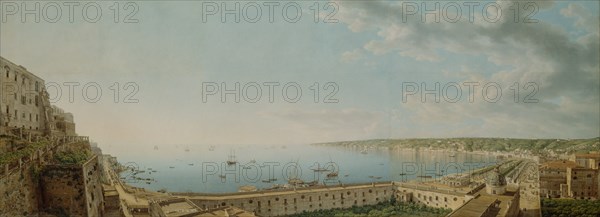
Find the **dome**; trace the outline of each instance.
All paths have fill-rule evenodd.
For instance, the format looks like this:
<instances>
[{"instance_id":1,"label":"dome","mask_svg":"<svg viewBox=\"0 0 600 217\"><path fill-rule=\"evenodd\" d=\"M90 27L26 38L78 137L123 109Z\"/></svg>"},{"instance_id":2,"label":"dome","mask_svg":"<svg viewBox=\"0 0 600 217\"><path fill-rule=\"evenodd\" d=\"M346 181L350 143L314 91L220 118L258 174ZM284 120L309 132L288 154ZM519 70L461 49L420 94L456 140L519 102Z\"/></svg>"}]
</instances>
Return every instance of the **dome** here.
<instances>
[{"instance_id":1,"label":"dome","mask_svg":"<svg viewBox=\"0 0 600 217\"><path fill-rule=\"evenodd\" d=\"M499 168L497 167L490 172L486 179L486 184L494 186L499 186L506 185L506 181L504 176L500 174Z\"/></svg>"}]
</instances>

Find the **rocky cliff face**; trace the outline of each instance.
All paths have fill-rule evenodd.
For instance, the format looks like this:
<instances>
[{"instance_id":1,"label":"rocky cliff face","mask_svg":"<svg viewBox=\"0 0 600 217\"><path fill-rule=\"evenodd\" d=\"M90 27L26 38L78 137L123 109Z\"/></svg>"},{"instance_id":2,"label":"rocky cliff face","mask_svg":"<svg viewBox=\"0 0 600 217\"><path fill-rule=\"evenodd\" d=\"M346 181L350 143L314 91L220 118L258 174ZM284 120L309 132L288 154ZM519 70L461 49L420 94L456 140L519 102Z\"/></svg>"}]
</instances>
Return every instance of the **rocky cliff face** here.
<instances>
[{"instance_id":1,"label":"rocky cliff face","mask_svg":"<svg viewBox=\"0 0 600 217\"><path fill-rule=\"evenodd\" d=\"M83 216L101 216L103 211L103 199L101 181L101 171L99 167L97 157L89 154L85 161L72 164L66 164L49 156L44 156L39 159L26 159L17 164L2 167L3 171L0 175L0 217L9 216L37 216L36 213L43 212L58 215ZM90 152L90 145L86 142L79 142L64 145L48 155L60 156L64 157L63 153L75 151L77 153Z\"/></svg>"},{"instance_id":2,"label":"rocky cliff face","mask_svg":"<svg viewBox=\"0 0 600 217\"><path fill-rule=\"evenodd\" d=\"M20 169L0 179L0 216L28 216L32 215L38 211L40 190L38 178L36 174L38 170L35 165L25 165Z\"/></svg>"}]
</instances>

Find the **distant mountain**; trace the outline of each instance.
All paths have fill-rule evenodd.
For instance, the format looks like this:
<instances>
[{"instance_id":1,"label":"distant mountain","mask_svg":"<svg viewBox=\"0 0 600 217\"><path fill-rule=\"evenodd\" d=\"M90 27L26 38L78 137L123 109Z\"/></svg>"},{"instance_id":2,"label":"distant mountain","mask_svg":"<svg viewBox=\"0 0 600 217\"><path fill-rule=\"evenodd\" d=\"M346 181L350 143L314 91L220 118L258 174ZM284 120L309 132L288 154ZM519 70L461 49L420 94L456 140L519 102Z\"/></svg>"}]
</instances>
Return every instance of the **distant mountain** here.
<instances>
[{"instance_id":1,"label":"distant mountain","mask_svg":"<svg viewBox=\"0 0 600 217\"><path fill-rule=\"evenodd\" d=\"M502 138L446 138L402 139L382 139L355 141L346 141L323 143L316 143L312 145L335 146L349 146L390 147L413 148L423 148L446 149L465 151L503 151L510 152L514 151L529 152L535 154L546 153L551 151L557 153L585 153L591 151L596 151L600 150L600 137L588 139L524 139Z\"/></svg>"}]
</instances>

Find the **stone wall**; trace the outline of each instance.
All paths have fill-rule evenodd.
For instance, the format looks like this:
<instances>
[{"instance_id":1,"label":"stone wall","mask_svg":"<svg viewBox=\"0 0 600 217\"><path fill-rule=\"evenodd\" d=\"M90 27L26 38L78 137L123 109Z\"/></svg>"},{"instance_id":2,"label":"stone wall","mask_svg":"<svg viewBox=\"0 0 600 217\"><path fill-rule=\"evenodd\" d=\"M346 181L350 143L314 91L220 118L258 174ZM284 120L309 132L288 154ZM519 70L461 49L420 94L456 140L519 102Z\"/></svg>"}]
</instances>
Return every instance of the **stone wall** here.
<instances>
[{"instance_id":1,"label":"stone wall","mask_svg":"<svg viewBox=\"0 0 600 217\"><path fill-rule=\"evenodd\" d=\"M43 206L48 212L58 214L63 213L67 213L73 216L101 216L103 213L103 200L102 187L100 181L100 170L96 156L94 156L82 165L48 165L44 170L41 177Z\"/></svg>"},{"instance_id":2,"label":"stone wall","mask_svg":"<svg viewBox=\"0 0 600 217\"><path fill-rule=\"evenodd\" d=\"M398 195L398 201L405 202L410 202L427 205L428 206L438 208L445 208L456 209L466 202L469 198L466 198L464 193L448 191L416 188L412 186L406 185L399 185L397 189Z\"/></svg>"},{"instance_id":3,"label":"stone wall","mask_svg":"<svg viewBox=\"0 0 600 217\"><path fill-rule=\"evenodd\" d=\"M395 186L391 183L381 183L377 184L369 184L313 188L281 191L226 194L218 196L191 196L189 199L199 207L203 209L216 208L222 206L235 206L260 216L280 216L298 213L305 211L312 211L337 208L349 208L355 205L357 206L370 205L389 200L395 195Z\"/></svg>"},{"instance_id":4,"label":"stone wall","mask_svg":"<svg viewBox=\"0 0 600 217\"><path fill-rule=\"evenodd\" d=\"M102 197L102 190L100 184L100 170L95 156L82 165L60 166L48 164L52 162L54 154L67 150L78 149L89 149L89 144L84 142L72 143L67 142L48 145L14 162L2 165L0 173L0 216L35 216L41 211L49 210L53 213L59 213L74 209L85 209L84 215L76 214L70 216L87 216L87 213L96 213L101 214L98 210L102 210ZM82 201L90 201L89 207L72 208ZM63 177L60 182L54 179L58 177ZM85 183L80 185L75 183ZM83 196L79 192L84 192Z\"/></svg>"},{"instance_id":5,"label":"stone wall","mask_svg":"<svg viewBox=\"0 0 600 217\"><path fill-rule=\"evenodd\" d=\"M0 216L29 216L38 211L39 197L39 184L36 178L36 171L40 168L36 165L32 165L24 164L22 167L14 170L10 173L0 179Z\"/></svg>"}]
</instances>

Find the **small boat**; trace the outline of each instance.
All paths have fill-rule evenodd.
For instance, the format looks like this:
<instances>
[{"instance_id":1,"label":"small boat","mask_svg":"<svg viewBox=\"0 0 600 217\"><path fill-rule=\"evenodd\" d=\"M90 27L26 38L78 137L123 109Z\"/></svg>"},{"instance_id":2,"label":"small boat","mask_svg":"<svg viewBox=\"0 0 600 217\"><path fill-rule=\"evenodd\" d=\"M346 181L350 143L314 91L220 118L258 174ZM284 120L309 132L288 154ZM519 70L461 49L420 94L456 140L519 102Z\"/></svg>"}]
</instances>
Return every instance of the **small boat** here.
<instances>
[{"instance_id":1,"label":"small boat","mask_svg":"<svg viewBox=\"0 0 600 217\"><path fill-rule=\"evenodd\" d=\"M365 150L363 150L362 149L361 154L367 154L369 153Z\"/></svg>"},{"instance_id":2,"label":"small boat","mask_svg":"<svg viewBox=\"0 0 600 217\"><path fill-rule=\"evenodd\" d=\"M291 178L289 179L288 180L288 184L293 185L299 185L304 184L304 181L300 179L296 178Z\"/></svg>"},{"instance_id":3,"label":"small boat","mask_svg":"<svg viewBox=\"0 0 600 217\"><path fill-rule=\"evenodd\" d=\"M233 165L237 164L236 157L235 158L235 153L232 149L232 151L228 157L227 164L229 165Z\"/></svg>"},{"instance_id":4,"label":"small boat","mask_svg":"<svg viewBox=\"0 0 600 217\"><path fill-rule=\"evenodd\" d=\"M244 166L243 169L251 169L251 167L249 166Z\"/></svg>"},{"instance_id":5,"label":"small boat","mask_svg":"<svg viewBox=\"0 0 600 217\"><path fill-rule=\"evenodd\" d=\"M344 177L348 177L349 175L350 174L345 174Z\"/></svg>"},{"instance_id":6,"label":"small boat","mask_svg":"<svg viewBox=\"0 0 600 217\"><path fill-rule=\"evenodd\" d=\"M420 178L432 178L432 176L426 175L421 175L416 177Z\"/></svg>"},{"instance_id":7,"label":"small boat","mask_svg":"<svg viewBox=\"0 0 600 217\"><path fill-rule=\"evenodd\" d=\"M189 152L190 151L189 147L186 147L185 150L185 152Z\"/></svg>"},{"instance_id":8,"label":"small boat","mask_svg":"<svg viewBox=\"0 0 600 217\"><path fill-rule=\"evenodd\" d=\"M151 182L149 181L147 181L146 184L151 184Z\"/></svg>"},{"instance_id":9,"label":"small boat","mask_svg":"<svg viewBox=\"0 0 600 217\"><path fill-rule=\"evenodd\" d=\"M219 175L220 178L225 179L227 177L224 175Z\"/></svg>"},{"instance_id":10,"label":"small boat","mask_svg":"<svg viewBox=\"0 0 600 217\"><path fill-rule=\"evenodd\" d=\"M323 172L330 171L328 169L321 167L317 168L313 168L310 170L313 170L315 172Z\"/></svg>"},{"instance_id":11,"label":"small boat","mask_svg":"<svg viewBox=\"0 0 600 217\"><path fill-rule=\"evenodd\" d=\"M268 180L273 181L277 181L279 179L275 178L271 178Z\"/></svg>"},{"instance_id":12,"label":"small boat","mask_svg":"<svg viewBox=\"0 0 600 217\"><path fill-rule=\"evenodd\" d=\"M263 179L262 182L266 183L270 183L272 181L269 179Z\"/></svg>"},{"instance_id":13,"label":"small boat","mask_svg":"<svg viewBox=\"0 0 600 217\"><path fill-rule=\"evenodd\" d=\"M337 177L338 175L338 173L336 172L330 172L332 173L328 173L327 176L329 178Z\"/></svg>"},{"instance_id":14,"label":"small boat","mask_svg":"<svg viewBox=\"0 0 600 217\"><path fill-rule=\"evenodd\" d=\"M312 181L310 182L306 182L305 184L309 186L313 186L318 185L318 181Z\"/></svg>"},{"instance_id":15,"label":"small boat","mask_svg":"<svg viewBox=\"0 0 600 217\"><path fill-rule=\"evenodd\" d=\"M176 168L173 166L168 167L171 169Z\"/></svg>"},{"instance_id":16,"label":"small boat","mask_svg":"<svg viewBox=\"0 0 600 217\"><path fill-rule=\"evenodd\" d=\"M193 163L191 163L187 165L191 166L195 166L194 165Z\"/></svg>"}]
</instances>

